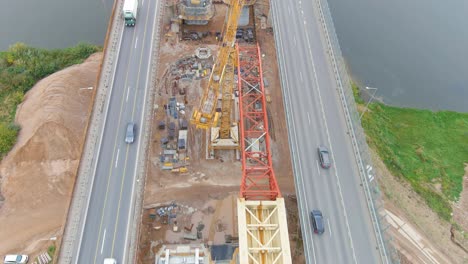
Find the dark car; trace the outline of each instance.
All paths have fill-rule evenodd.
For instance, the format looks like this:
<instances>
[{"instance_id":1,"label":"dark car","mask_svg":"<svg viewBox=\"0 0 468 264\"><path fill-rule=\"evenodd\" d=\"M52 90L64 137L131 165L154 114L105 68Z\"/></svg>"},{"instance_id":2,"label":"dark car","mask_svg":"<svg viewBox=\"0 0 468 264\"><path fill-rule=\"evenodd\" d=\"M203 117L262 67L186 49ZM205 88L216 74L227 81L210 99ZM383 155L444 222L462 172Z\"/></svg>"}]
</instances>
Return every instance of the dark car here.
<instances>
[{"instance_id":1,"label":"dark car","mask_svg":"<svg viewBox=\"0 0 468 264\"><path fill-rule=\"evenodd\" d=\"M125 142L129 144L134 142L136 130L136 126L133 122L127 124L126 134L125 138Z\"/></svg>"},{"instance_id":2,"label":"dark car","mask_svg":"<svg viewBox=\"0 0 468 264\"><path fill-rule=\"evenodd\" d=\"M311 215L312 220L312 224L314 231L314 233L319 234L319 235L324 233L324 225L322 212L319 210L312 210Z\"/></svg>"},{"instance_id":3,"label":"dark car","mask_svg":"<svg viewBox=\"0 0 468 264\"><path fill-rule=\"evenodd\" d=\"M328 149L324 146L319 146L318 149L318 153L321 167L326 169L330 168L331 164L330 155Z\"/></svg>"}]
</instances>

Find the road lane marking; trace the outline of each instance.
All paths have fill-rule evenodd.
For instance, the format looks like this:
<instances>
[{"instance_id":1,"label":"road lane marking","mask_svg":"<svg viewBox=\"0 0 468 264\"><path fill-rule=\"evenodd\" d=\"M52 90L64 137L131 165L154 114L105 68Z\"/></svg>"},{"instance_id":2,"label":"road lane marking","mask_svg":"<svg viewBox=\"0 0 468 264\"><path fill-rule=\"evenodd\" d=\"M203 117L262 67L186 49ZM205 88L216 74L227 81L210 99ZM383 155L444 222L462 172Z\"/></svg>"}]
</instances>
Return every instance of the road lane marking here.
<instances>
[{"instance_id":1,"label":"road lane marking","mask_svg":"<svg viewBox=\"0 0 468 264\"><path fill-rule=\"evenodd\" d=\"M318 173L320 176L320 169L319 162L320 161L316 160L316 164Z\"/></svg>"},{"instance_id":2,"label":"road lane marking","mask_svg":"<svg viewBox=\"0 0 468 264\"><path fill-rule=\"evenodd\" d=\"M106 229L104 229L103 237L102 242L101 251L101 255L103 253L104 243L105 243Z\"/></svg>"},{"instance_id":3,"label":"road lane marking","mask_svg":"<svg viewBox=\"0 0 468 264\"><path fill-rule=\"evenodd\" d=\"M88 214L89 205L90 205L92 191L94 184L95 177L99 161L104 132L104 127L101 131L101 134L99 138L98 149L96 153L96 160L95 160L93 173L91 186L90 187L90 191L88 196L87 203L86 211L83 218L84 223L82 227L78 245L77 253L76 254L77 256L74 264L78 264L80 254L81 246L82 246L81 242L83 238L86 222ZM117 69L118 63L114 63L112 75L112 78L110 90L107 92L111 95L114 87L115 74ZM120 41L118 46L118 50L116 53L117 62L120 55L120 49L122 42L125 27L122 28L120 35ZM110 96L108 101L106 98L107 106L104 112L106 115L103 120L104 124L106 122L109 108L110 108Z\"/></svg>"},{"instance_id":4,"label":"road lane marking","mask_svg":"<svg viewBox=\"0 0 468 264\"><path fill-rule=\"evenodd\" d=\"M294 175L297 180L302 182L301 186L296 185L297 191L300 196L304 196L305 191L304 178L299 176L300 173L302 176L302 164L300 160L297 160L297 156L295 155L298 151L297 133L295 127L295 122L290 113L293 112L291 95L289 91L289 79L283 64L280 64L280 71L284 73L281 79L284 89L284 95L287 100L285 100L286 104L291 107L286 108L286 115L291 117L286 120L291 122L291 131L294 136L288 136L292 142L292 149L291 147L292 156L295 166L293 167L294 171ZM305 225L309 227L304 229L304 238L307 246L305 248L305 254L307 259L311 259L310 252L312 250L312 257L315 264L317 263L317 260L315 252L314 245L310 228L310 225ZM308 208L307 199L304 199L304 201L299 203L300 208L301 206L300 215L303 224L308 222L308 214L306 209ZM273 28L277 29L278 35L281 36L281 27L277 20L279 16L278 9L273 7L273 9L276 15L272 16L274 22L276 26ZM278 40L275 38L278 48L278 49L282 51L278 55L282 57L282 61L286 61L284 58L285 54L284 47L281 39ZM276 5L276 1L272 1L272 5ZM306 207L304 210L304 206ZM307 241L311 241L310 243Z\"/></svg>"},{"instance_id":5,"label":"road lane marking","mask_svg":"<svg viewBox=\"0 0 468 264\"><path fill-rule=\"evenodd\" d=\"M307 112L307 116L309 125L311 124L311 121L309 112Z\"/></svg>"},{"instance_id":6,"label":"road lane marking","mask_svg":"<svg viewBox=\"0 0 468 264\"><path fill-rule=\"evenodd\" d=\"M155 10L156 10L152 28L153 28L151 36L151 40L154 40L154 36L156 24L158 20L158 12L161 5L156 5ZM135 197L134 193L135 189L135 181L132 181L132 189L129 209L131 212ZM128 215L126 232L124 245L127 245L128 237L128 233L130 229L129 226L131 221L130 219L132 215L130 212ZM146 79L144 87L148 87L148 82L150 74L151 67L147 67L147 72ZM136 160L138 163L139 157L140 151L139 151L142 140L139 140L138 142L137 149ZM143 106L143 111L146 106L146 101L147 93L144 93ZM123 259L126 260L126 253L127 247L124 247L123 255ZM141 125L140 134L138 135L141 139L144 130L142 125ZM150 48L150 54L152 54L154 41L151 41ZM140 125L143 124L144 117L144 113L141 118ZM137 174L137 166L135 166L133 174L135 175ZM151 65L151 60L147 63ZM137 177L137 183L139 180Z\"/></svg>"},{"instance_id":7,"label":"road lane marking","mask_svg":"<svg viewBox=\"0 0 468 264\"><path fill-rule=\"evenodd\" d=\"M127 92L126 98L126 102L128 102L129 93L131 88L129 85Z\"/></svg>"},{"instance_id":8,"label":"road lane marking","mask_svg":"<svg viewBox=\"0 0 468 264\"><path fill-rule=\"evenodd\" d=\"M135 43L135 50L137 47L138 37L137 36Z\"/></svg>"},{"instance_id":9,"label":"road lane marking","mask_svg":"<svg viewBox=\"0 0 468 264\"><path fill-rule=\"evenodd\" d=\"M294 35L293 38L294 46L297 46L296 39L296 38Z\"/></svg>"},{"instance_id":10,"label":"road lane marking","mask_svg":"<svg viewBox=\"0 0 468 264\"><path fill-rule=\"evenodd\" d=\"M332 236L331 227L329 219L327 219L329 232L330 238Z\"/></svg>"},{"instance_id":11,"label":"road lane marking","mask_svg":"<svg viewBox=\"0 0 468 264\"><path fill-rule=\"evenodd\" d=\"M303 81L303 77L302 72L298 72L300 73L300 77L301 83L305 83Z\"/></svg>"},{"instance_id":12,"label":"road lane marking","mask_svg":"<svg viewBox=\"0 0 468 264\"><path fill-rule=\"evenodd\" d=\"M120 149L118 149L117 154L116 160L115 163L115 168L117 168L119 156L119 153Z\"/></svg>"},{"instance_id":13,"label":"road lane marking","mask_svg":"<svg viewBox=\"0 0 468 264\"><path fill-rule=\"evenodd\" d=\"M122 196L124 184L124 182L126 174L127 163L128 159L128 155L130 147L130 145L127 145L125 157L124 165L121 183L120 190L118 205L117 211L116 214L116 222L114 228L111 251L111 256L113 256L114 247L117 230L119 220L119 216L121 205Z\"/></svg>"},{"instance_id":14,"label":"road lane marking","mask_svg":"<svg viewBox=\"0 0 468 264\"><path fill-rule=\"evenodd\" d=\"M126 178L126 170L128 157L128 153L131 145L128 145L126 151L123 174L121 182L121 186L120 190L119 199L116 216L116 220L115 224L111 250L111 256L113 256L115 242L118 224L120 219L119 215L120 211L123 191L125 176ZM140 56L137 77L137 82L135 87L139 87L141 69L143 57L144 49L147 42L143 42L143 47L142 45ZM131 119L134 120L134 116L135 112L137 95L138 93L138 89L135 89L134 96L132 114ZM149 12L147 12L145 22L143 40L145 40L146 35L149 16ZM135 168L137 165L138 161L135 159ZM151 65L149 60L149 62L147 66ZM142 140L136 139L140 142ZM151 57L151 52L149 57ZM124 244L124 249L126 246ZM128 229L128 222L127 227ZM141 133L141 128L140 131Z\"/></svg>"},{"instance_id":15,"label":"road lane marking","mask_svg":"<svg viewBox=\"0 0 468 264\"><path fill-rule=\"evenodd\" d=\"M97 255L98 249L99 239L101 232L104 219L104 212L106 208L109 191L110 181L110 177L112 174L113 169L112 165L110 165L108 174L107 179L107 183L104 201L104 205L101 212L101 217L98 234L98 238L96 242L94 258L93 263L96 264ZM123 106L124 100L122 96L121 102L117 127L120 127L123 109ZM111 160L113 160L115 156L115 151L117 147L117 141L119 137L117 133L114 142L113 151ZM129 72L127 68L124 84L124 87L126 87L128 82L128 78ZM133 58L132 53L133 55L133 50L130 49L129 60L127 64L127 67L129 63L131 58ZM132 42L135 37L136 31L136 30L134 30L132 36ZM110 105L110 100L109 103Z\"/></svg>"},{"instance_id":16,"label":"road lane marking","mask_svg":"<svg viewBox=\"0 0 468 264\"><path fill-rule=\"evenodd\" d=\"M311 50L310 41L309 35L307 30L305 34L307 40L307 44L309 48L309 55L311 59L314 76L314 80L316 85L316 89L318 93L319 100L322 118L326 133L328 142L330 148L332 160L336 160L334 157L334 153L330 137L328 126L326 121L326 117L322 98L316 70L314 57ZM341 203L342 209L344 214L348 237L350 241L350 246L351 246L354 263L358 263L354 248L353 238L352 237L347 213L345 205L340 181L337 170L335 168L335 176L337 180L337 184L339 192ZM304 23L305 25L305 20Z\"/></svg>"}]
</instances>

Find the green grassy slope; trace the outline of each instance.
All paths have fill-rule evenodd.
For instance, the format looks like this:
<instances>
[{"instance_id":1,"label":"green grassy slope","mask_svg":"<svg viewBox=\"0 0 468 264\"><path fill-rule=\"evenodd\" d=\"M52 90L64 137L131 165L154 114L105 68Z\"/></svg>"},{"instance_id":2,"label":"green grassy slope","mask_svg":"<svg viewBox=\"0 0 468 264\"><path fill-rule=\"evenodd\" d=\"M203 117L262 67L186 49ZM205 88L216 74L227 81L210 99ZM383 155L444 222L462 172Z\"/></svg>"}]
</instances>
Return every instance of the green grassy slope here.
<instances>
[{"instance_id":1,"label":"green grassy slope","mask_svg":"<svg viewBox=\"0 0 468 264\"><path fill-rule=\"evenodd\" d=\"M468 114L448 111L431 112L433 111L388 106L381 103L371 103L362 120L362 124L368 137L368 141L371 147L375 148L386 165L395 176L403 177L410 182L414 189L418 193L425 199L429 206L443 218L447 220L451 219L451 211L450 201L456 201L459 197L462 190L462 181L464 174L464 163L468 163Z\"/></svg>"}]
</instances>

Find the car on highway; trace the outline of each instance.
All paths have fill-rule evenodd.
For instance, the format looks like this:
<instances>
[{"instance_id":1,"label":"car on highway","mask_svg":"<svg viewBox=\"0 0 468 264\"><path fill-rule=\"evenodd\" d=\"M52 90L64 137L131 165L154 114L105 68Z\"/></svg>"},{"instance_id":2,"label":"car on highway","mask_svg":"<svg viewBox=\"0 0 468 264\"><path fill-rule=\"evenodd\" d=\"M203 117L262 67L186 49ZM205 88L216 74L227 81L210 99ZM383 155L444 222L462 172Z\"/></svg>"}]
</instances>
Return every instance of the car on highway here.
<instances>
[{"instance_id":1,"label":"car on highway","mask_svg":"<svg viewBox=\"0 0 468 264\"><path fill-rule=\"evenodd\" d=\"M314 233L319 234L319 235L324 233L324 229L323 216L321 211L316 209L313 209L311 213L312 224L314 231Z\"/></svg>"},{"instance_id":2,"label":"car on highway","mask_svg":"<svg viewBox=\"0 0 468 264\"><path fill-rule=\"evenodd\" d=\"M135 139L136 127L135 123L131 122L127 124L126 134L125 138L125 142L129 144L133 143Z\"/></svg>"},{"instance_id":3,"label":"car on highway","mask_svg":"<svg viewBox=\"0 0 468 264\"><path fill-rule=\"evenodd\" d=\"M318 149L319 160L320 162L321 167L326 169L330 168L331 164L330 155L327 147L323 146L319 146Z\"/></svg>"},{"instance_id":4,"label":"car on highway","mask_svg":"<svg viewBox=\"0 0 468 264\"><path fill-rule=\"evenodd\" d=\"M104 259L104 264L117 264L117 261L113 258L108 258Z\"/></svg>"},{"instance_id":5,"label":"car on highway","mask_svg":"<svg viewBox=\"0 0 468 264\"><path fill-rule=\"evenodd\" d=\"M23 264L28 262L29 257L26 255L16 255L10 254L12 255L6 255L3 263L8 264Z\"/></svg>"}]
</instances>

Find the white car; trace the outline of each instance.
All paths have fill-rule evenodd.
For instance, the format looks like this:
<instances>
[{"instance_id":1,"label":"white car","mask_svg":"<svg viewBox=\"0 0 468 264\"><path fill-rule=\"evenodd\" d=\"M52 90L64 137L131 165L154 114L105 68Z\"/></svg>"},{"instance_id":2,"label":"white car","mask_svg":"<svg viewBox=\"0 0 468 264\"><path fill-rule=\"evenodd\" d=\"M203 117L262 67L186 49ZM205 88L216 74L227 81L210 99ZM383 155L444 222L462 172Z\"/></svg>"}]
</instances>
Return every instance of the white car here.
<instances>
[{"instance_id":1,"label":"white car","mask_svg":"<svg viewBox=\"0 0 468 264\"><path fill-rule=\"evenodd\" d=\"M6 255L4 259L4 264L22 264L27 263L29 258L28 257L27 255Z\"/></svg>"},{"instance_id":2,"label":"white car","mask_svg":"<svg viewBox=\"0 0 468 264\"><path fill-rule=\"evenodd\" d=\"M104 264L117 264L117 261L113 258L108 258L104 259Z\"/></svg>"}]
</instances>

